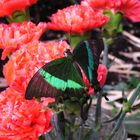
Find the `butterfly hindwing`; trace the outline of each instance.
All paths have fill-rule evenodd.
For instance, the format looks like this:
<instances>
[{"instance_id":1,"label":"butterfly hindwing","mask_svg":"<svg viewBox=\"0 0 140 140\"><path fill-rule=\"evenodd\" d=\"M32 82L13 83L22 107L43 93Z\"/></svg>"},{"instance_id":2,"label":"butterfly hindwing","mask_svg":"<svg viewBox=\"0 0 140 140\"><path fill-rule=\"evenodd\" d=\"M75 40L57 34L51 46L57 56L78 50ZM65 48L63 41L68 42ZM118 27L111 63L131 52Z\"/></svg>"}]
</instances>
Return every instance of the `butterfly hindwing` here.
<instances>
[{"instance_id":1,"label":"butterfly hindwing","mask_svg":"<svg viewBox=\"0 0 140 140\"><path fill-rule=\"evenodd\" d=\"M34 97L54 97L63 95L65 91L70 92L75 94L84 90L85 90L85 85L80 74L76 67L76 65L70 58L64 57L63 58L57 59L48 63L40 69L38 70L29 83L28 87L27 88L25 96L26 99L31 99Z\"/></svg>"},{"instance_id":2,"label":"butterfly hindwing","mask_svg":"<svg viewBox=\"0 0 140 140\"><path fill-rule=\"evenodd\" d=\"M100 57L102 50L103 52L104 46L103 40L101 34L97 33L99 32L94 32L93 36L94 34L94 39L90 41L91 45L89 46L91 46L94 60L94 68L93 75L93 79L92 83L96 86L94 86L95 91L97 88L97 90L101 88L100 87L99 83L97 79L98 75L97 72L99 64Z\"/></svg>"},{"instance_id":3,"label":"butterfly hindwing","mask_svg":"<svg viewBox=\"0 0 140 140\"><path fill-rule=\"evenodd\" d=\"M94 60L93 55L91 49L89 45L89 42L88 41L84 41L82 42L75 48L73 52L74 58L76 61L81 67L91 83L92 80L92 72L94 69Z\"/></svg>"},{"instance_id":4,"label":"butterfly hindwing","mask_svg":"<svg viewBox=\"0 0 140 140\"><path fill-rule=\"evenodd\" d=\"M100 43L96 40L92 40L94 41L84 41L82 42L74 49L73 54L75 56L73 56L77 63L79 64L86 75L90 83L91 83L96 86L96 85L99 86L99 82L97 80L97 71L99 64L100 55L103 49L103 45L101 41ZM99 46L100 45L102 46Z\"/></svg>"}]
</instances>

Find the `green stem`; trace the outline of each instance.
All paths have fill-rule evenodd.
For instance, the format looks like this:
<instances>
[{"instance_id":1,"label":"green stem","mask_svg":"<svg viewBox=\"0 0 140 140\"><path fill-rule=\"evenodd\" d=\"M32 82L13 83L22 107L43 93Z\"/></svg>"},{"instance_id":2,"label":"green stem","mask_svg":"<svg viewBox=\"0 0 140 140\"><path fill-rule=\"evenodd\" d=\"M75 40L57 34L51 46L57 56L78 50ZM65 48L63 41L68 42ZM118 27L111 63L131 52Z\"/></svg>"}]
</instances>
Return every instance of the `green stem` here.
<instances>
[{"instance_id":1,"label":"green stem","mask_svg":"<svg viewBox=\"0 0 140 140\"><path fill-rule=\"evenodd\" d=\"M103 92L101 91L98 96L96 109L95 122L96 129L100 128L101 124L101 110L102 96ZM103 62L106 67L108 63L108 48L105 37L103 40L104 42L104 51Z\"/></svg>"},{"instance_id":2,"label":"green stem","mask_svg":"<svg viewBox=\"0 0 140 140\"><path fill-rule=\"evenodd\" d=\"M101 91L98 96L96 108L95 122L96 129L97 128L101 125L101 110L102 96L102 91Z\"/></svg>"},{"instance_id":3,"label":"green stem","mask_svg":"<svg viewBox=\"0 0 140 140\"><path fill-rule=\"evenodd\" d=\"M116 124L109 137L108 140L111 140L120 127L125 117L127 112L123 111L121 112L123 113L121 113L119 118L116 123ZM139 84L134 92L128 101L128 106L131 106L131 108L133 104L137 97L139 96L140 92L140 84Z\"/></svg>"},{"instance_id":4,"label":"green stem","mask_svg":"<svg viewBox=\"0 0 140 140\"><path fill-rule=\"evenodd\" d=\"M98 138L98 132L100 131L101 125L101 111L102 97L103 91L101 91L98 96L97 101L96 109L95 120L95 128L97 136L97 140ZM108 64L108 48L105 38L104 38L103 42L104 40L104 54L103 59L103 63L106 67Z\"/></svg>"},{"instance_id":5,"label":"green stem","mask_svg":"<svg viewBox=\"0 0 140 140\"><path fill-rule=\"evenodd\" d=\"M104 51L103 60L103 64L106 66L108 66L108 49L109 47L106 42L106 41L105 37L103 40L104 42Z\"/></svg>"},{"instance_id":6,"label":"green stem","mask_svg":"<svg viewBox=\"0 0 140 140\"><path fill-rule=\"evenodd\" d=\"M108 140L111 140L114 136L116 132L117 132L121 125L126 115L126 112L122 112L120 115L120 116L117 122L116 123L116 124L109 137Z\"/></svg>"},{"instance_id":7,"label":"green stem","mask_svg":"<svg viewBox=\"0 0 140 140\"><path fill-rule=\"evenodd\" d=\"M98 96L97 101L96 109L95 120L95 130L98 138L98 132L100 131L101 125L101 110L102 96L102 91L101 91Z\"/></svg>"}]
</instances>

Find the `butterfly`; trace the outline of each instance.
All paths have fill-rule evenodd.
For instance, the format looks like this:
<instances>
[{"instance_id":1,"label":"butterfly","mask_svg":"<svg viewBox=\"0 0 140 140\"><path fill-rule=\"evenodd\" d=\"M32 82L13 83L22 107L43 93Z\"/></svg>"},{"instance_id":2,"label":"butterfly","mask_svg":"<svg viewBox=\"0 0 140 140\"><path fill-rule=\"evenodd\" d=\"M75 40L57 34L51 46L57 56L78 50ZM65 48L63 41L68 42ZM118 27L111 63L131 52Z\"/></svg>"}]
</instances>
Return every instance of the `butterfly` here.
<instances>
[{"instance_id":1,"label":"butterfly","mask_svg":"<svg viewBox=\"0 0 140 140\"><path fill-rule=\"evenodd\" d=\"M25 95L25 98L31 100L34 96L35 98L42 97L53 97L64 96L65 94L76 95L83 93L87 90L87 87L83 80L80 70L79 66L81 67L88 79L91 84L95 86L100 87L97 79L97 70L98 68L100 55L103 49L103 44L96 41L95 40L91 41L86 40L79 43L75 48L72 53L68 48L66 51L66 56L61 58L59 58L48 63L39 69L31 79L27 87Z\"/></svg>"}]
</instances>

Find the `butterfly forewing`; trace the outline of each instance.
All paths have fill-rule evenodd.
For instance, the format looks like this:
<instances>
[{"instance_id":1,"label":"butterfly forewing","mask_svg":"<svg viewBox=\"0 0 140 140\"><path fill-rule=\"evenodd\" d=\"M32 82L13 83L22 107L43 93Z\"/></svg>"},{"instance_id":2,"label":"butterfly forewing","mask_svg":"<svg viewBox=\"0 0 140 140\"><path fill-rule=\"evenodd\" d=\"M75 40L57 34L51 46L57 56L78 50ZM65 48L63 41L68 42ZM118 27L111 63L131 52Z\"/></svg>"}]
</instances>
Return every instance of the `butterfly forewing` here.
<instances>
[{"instance_id":1,"label":"butterfly forewing","mask_svg":"<svg viewBox=\"0 0 140 140\"><path fill-rule=\"evenodd\" d=\"M25 98L27 99L31 99L34 97L55 97L63 95L65 91L70 92L75 94L77 92L81 92L85 90L85 85L78 70L77 71L76 65L72 60L66 57L62 57L64 58L57 59L47 64L40 69L38 70L29 83L29 84L26 91Z\"/></svg>"}]
</instances>

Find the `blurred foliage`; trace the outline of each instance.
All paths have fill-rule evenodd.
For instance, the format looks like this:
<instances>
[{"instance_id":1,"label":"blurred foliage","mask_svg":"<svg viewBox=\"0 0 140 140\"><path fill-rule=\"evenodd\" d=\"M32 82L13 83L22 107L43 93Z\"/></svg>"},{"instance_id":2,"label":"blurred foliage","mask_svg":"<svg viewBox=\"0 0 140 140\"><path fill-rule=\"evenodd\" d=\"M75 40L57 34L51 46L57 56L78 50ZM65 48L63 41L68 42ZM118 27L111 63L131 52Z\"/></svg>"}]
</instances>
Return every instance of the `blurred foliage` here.
<instances>
[{"instance_id":1,"label":"blurred foliage","mask_svg":"<svg viewBox=\"0 0 140 140\"><path fill-rule=\"evenodd\" d=\"M140 111L138 111L126 117L124 123L129 134L130 133L131 134L140 136Z\"/></svg>"},{"instance_id":2,"label":"blurred foliage","mask_svg":"<svg viewBox=\"0 0 140 140\"><path fill-rule=\"evenodd\" d=\"M136 77L130 77L130 78L127 83L126 81L124 82L120 82L114 86L114 89L117 90L122 90L120 91L125 90L130 90L137 87L137 86L140 82L140 78Z\"/></svg>"}]
</instances>

